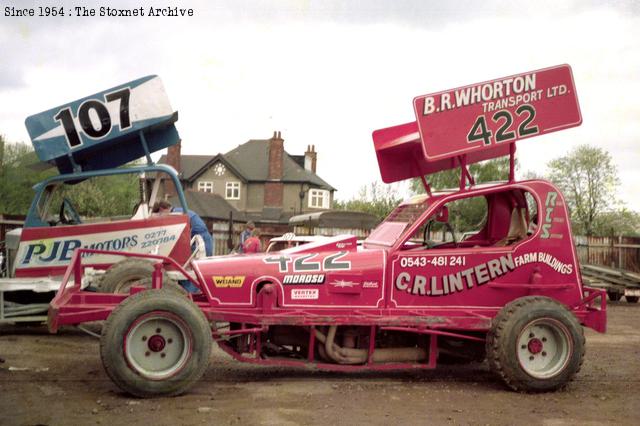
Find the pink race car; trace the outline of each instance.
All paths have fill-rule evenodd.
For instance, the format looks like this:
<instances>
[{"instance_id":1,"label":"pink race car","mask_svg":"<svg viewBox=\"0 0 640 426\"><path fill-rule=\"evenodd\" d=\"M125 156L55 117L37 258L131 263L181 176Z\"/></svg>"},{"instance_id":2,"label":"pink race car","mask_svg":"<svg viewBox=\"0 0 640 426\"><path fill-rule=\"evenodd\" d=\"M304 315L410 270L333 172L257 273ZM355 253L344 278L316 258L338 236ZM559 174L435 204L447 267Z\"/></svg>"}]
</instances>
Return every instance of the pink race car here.
<instances>
[{"instance_id":1,"label":"pink race car","mask_svg":"<svg viewBox=\"0 0 640 426\"><path fill-rule=\"evenodd\" d=\"M515 140L534 135L580 124L581 119L568 65L510 77L512 96L519 87L526 93L542 92L536 101L512 100L501 90L504 106L490 113L482 110L483 87L499 87L491 82L479 84L480 101L452 107L458 89L414 99L417 122L375 131L373 137L383 180L387 182L422 176L427 193L400 204L359 247L354 236L334 237L272 253L193 260L185 270L169 257L126 253L118 254L155 260L152 290L132 286L129 294L90 293L80 289L84 256L97 250L78 249L48 314L52 333L60 326L104 319L100 352L106 371L118 386L136 396L176 395L185 391L203 374L209 362L212 340L238 361L343 371L433 368L443 359L488 360L491 368L513 390L546 391L562 388L581 368L585 349L584 326L604 333L606 326L605 292L583 286L563 195L551 183L540 180L516 182L513 175ZM505 155L511 155L511 174L507 182L475 185L466 164ZM461 240L457 223L460 204L471 202L483 206L485 213L476 230ZM423 176L459 166L461 171L460 188L432 193ZM162 271L168 266L182 273L202 290L199 295L188 295L162 285ZM560 84L570 88L564 96L546 96L545 88ZM466 134L460 146L454 136L460 126ZM441 127L442 116L430 121L437 114L449 116L449 127ZM487 143L477 138L482 132L492 134ZM498 134L511 137L506 142L496 140ZM439 140L446 135L453 136L449 144Z\"/></svg>"}]
</instances>

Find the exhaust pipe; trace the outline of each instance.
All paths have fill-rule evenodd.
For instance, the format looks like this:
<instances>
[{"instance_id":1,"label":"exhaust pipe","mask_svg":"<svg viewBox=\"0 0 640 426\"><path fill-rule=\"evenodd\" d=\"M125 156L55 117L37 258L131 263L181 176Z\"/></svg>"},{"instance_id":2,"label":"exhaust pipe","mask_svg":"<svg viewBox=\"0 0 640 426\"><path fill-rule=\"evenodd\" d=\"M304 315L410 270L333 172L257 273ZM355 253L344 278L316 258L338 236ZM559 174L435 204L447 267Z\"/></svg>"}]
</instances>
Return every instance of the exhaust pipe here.
<instances>
[{"instance_id":1,"label":"exhaust pipe","mask_svg":"<svg viewBox=\"0 0 640 426\"><path fill-rule=\"evenodd\" d=\"M337 325L331 325L326 336L318 330L315 330L315 335L318 340L324 344L324 350L330 359L339 364L362 364L367 362L369 355L369 351L365 349L343 348L335 343L335 337L337 330ZM372 360L377 363L392 362L416 362L424 360L428 357L425 348L409 347L403 348L384 348L375 350L373 354Z\"/></svg>"}]
</instances>

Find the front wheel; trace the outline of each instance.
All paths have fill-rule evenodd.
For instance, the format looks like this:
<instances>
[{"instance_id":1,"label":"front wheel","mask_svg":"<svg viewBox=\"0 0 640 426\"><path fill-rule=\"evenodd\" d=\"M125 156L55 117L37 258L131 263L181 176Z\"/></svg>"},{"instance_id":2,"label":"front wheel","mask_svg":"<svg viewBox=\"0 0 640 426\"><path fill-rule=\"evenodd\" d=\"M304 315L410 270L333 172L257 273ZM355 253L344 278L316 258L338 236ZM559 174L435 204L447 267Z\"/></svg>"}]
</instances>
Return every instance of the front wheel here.
<instances>
[{"instance_id":1,"label":"front wheel","mask_svg":"<svg viewBox=\"0 0 640 426\"><path fill-rule=\"evenodd\" d=\"M151 291L142 291L127 298L112 312L103 326L100 347L103 365L108 375L122 390L139 397L171 396L183 393L199 379L207 368L211 351L211 331L205 316L193 302L168 289Z\"/></svg>"},{"instance_id":2,"label":"front wheel","mask_svg":"<svg viewBox=\"0 0 640 426\"><path fill-rule=\"evenodd\" d=\"M487 337L486 351L491 369L500 376L507 385L517 391L541 392L555 390L565 385L574 378L582 364L585 351L585 341L582 328L576 318L565 306L554 300L546 297L530 296L517 299L504 307L494 319L491 329Z\"/></svg>"},{"instance_id":3,"label":"front wheel","mask_svg":"<svg viewBox=\"0 0 640 426\"><path fill-rule=\"evenodd\" d=\"M625 298L628 303L638 303L638 302L640 298L639 296L632 296L626 295Z\"/></svg>"}]
</instances>

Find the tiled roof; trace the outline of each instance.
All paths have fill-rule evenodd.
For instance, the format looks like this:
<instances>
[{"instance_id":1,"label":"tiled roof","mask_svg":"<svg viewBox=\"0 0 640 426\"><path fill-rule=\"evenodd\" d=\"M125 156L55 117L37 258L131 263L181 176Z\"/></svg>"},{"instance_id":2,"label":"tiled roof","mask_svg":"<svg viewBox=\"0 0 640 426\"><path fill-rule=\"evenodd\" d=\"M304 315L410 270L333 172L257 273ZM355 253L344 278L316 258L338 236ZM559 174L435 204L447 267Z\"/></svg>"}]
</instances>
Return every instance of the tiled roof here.
<instances>
[{"instance_id":1,"label":"tiled roof","mask_svg":"<svg viewBox=\"0 0 640 426\"><path fill-rule=\"evenodd\" d=\"M193 211L203 218L218 219L224 220L229 219L229 213L232 212L234 221L245 221L245 214L237 210L218 194L208 193L188 190L184 192L187 203L189 209ZM169 201L174 205L180 205L177 197L171 197Z\"/></svg>"},{"instance_id":2,"label":"tiled roof","mask_svg":"<svg viewBox=\"0 0 640 426\"><path fill-rule=\"evenodd\" d=\"M249 141L228 152L222 156L246 181L268 181L269 140L249 140ZM283 158L283 182L291 182L308 183L314 186L330 190L336 190L316 174L306 169L299 164L298 156L292 156L285 152ZM181 155L181 179L189 180L197 173L211 160L216 156L209 155ZM166 163L166 154L160 158L159 163Z\"/></svg>"}]
</instances>

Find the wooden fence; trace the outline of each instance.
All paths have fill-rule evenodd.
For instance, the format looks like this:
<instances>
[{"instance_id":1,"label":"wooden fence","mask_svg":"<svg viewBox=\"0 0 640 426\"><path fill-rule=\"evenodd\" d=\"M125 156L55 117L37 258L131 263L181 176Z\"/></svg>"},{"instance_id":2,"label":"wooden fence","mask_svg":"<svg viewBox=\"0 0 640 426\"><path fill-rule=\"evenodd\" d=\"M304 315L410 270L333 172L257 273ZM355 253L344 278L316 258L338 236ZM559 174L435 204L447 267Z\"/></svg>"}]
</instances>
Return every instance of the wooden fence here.
<instances>
[{"instance_id":1,"label":"wooden fence","mask_svg":"<svg viewBox=\"0 0 640 426\"><path fill-rule=\"evenodd\" d=\"M581 264L587 264L600 265L613 268L622 269L634 272L640 272L640 237L594 237L576 236L575 239L579 259Z\"/></svg>"}]
</instances>

